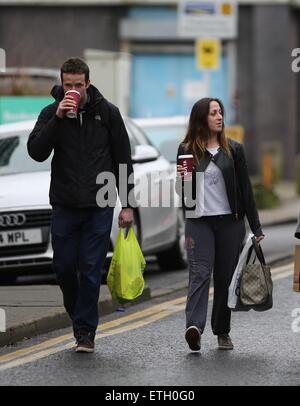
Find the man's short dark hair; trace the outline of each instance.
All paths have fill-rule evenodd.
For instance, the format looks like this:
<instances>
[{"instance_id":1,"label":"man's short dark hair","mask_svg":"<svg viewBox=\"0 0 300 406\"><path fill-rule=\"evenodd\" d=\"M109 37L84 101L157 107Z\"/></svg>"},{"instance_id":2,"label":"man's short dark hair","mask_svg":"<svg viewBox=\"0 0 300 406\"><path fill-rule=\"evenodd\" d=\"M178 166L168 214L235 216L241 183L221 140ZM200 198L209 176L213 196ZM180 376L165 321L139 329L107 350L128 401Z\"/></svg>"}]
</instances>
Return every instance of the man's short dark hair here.
<instances>
[{"instance_id":1,"label":"man's short dark hair","mask_svg":"<svg viewBox=\"0 0 300 406\"><path fill-rule=\"evenodd\" d=\"M61 67L60 73L61 77L61 81L63 84L63 73L80 74L85 74L85 81L87 82L89 79L89 68L87 64L82 60L80 58L74 57L75 58L71 58L64 62L62 66Z\"/></svg>"}]
</instances>

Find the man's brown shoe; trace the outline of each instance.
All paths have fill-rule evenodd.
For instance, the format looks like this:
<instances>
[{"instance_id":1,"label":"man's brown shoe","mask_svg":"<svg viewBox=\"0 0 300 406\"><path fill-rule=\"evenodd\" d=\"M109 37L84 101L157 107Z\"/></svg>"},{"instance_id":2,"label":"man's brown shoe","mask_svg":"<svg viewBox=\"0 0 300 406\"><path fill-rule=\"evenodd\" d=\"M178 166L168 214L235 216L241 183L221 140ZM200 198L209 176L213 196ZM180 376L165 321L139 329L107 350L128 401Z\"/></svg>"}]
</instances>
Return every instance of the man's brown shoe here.
<instances>
[{"instance_id":1,"label":"man's brown shoe","mask_svg":"<svg viewBox=\"0 0 300 406\"><path fill-rule=\"evenodd\" d=\"M218 343L219 349L224 350L233 350L233 344L231 339L229 335L227 334L220 334L222 335L218 335Z\"/></svg>"},{"instance_id":2,"label":"man's brown shoe","mask_svg":"<svg viewBox=\"0 0 300 406\"><path fill-rule=\"evenodd\" d=\"M84 340L80 341L82 342L77 343L75 350L75 352L80 353L93 353L94 351L95 346L94 341L92 341L88 339Z\"/></svg>"},{"instance_id":3,"label":"man's brown shoe","mask_svg":"<svg viewBox=\"0 0 300 406\"><path fill-rule=\"evenodd\" d=\"M185 338L189 346L192 351L199 351L201 347L201 334L199 329L195 326L191 326L189 327L188 327L185 333Z\"/></svg>"}]
</instances>

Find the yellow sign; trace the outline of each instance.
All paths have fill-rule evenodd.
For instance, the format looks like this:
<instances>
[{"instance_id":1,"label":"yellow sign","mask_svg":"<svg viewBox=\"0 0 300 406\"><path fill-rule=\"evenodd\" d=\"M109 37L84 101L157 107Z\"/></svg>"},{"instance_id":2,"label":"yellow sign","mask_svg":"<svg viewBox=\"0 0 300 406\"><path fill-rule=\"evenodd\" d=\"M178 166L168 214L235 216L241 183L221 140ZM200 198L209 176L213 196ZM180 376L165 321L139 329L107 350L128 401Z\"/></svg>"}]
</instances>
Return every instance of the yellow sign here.
<instances>
[{"instance_id":1,"label":"yellow sign","mask_svg":"<svg viewBox=\"0 0 300 406\"><path fill-rule=\"evenodd\" d=\"M243 143L244 139L244 129L242 126L238 125L233 125L231 126L225 127L225 133L227 137L232 139L240 143Z\"/></svg>"},{"instance_id":2,"label":"yellow sign","mask_svg":"<svg viewBox=\"0 0 300 406\"><path fill-rule=\"evenodd\" d=\"M223 3L221 6L221 13L224 15L231 15L233 12L233 7L231 3Z\"/></svg>"},{"instance_id":3,"label":"yellow sign","mask_svg":"<svg viewBox=\"0 0 300 406\"><path fill-rule=\"evenodd\" d=\"M220 44L220 40L216 39L197 39L196 42L196 52L197 68L202 69L219 69L220 63L220 50L221 46Z\"/></svg>"}]
</instances>

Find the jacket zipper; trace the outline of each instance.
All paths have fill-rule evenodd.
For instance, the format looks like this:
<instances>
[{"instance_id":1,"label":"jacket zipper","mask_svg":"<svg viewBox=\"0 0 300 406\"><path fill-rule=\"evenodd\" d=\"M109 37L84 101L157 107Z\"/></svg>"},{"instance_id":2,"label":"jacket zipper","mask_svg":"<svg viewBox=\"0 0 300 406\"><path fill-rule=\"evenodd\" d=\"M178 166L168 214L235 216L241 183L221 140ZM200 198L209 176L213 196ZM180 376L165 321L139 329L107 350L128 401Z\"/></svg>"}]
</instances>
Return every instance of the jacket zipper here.
<instances>
[{"instance_id":1,"label":"jacket zipper","mask_svg":"<svg viewBox=\"0 0 300 406\"><path fill-rule=\"evenodd\" d=\"M81 112L79 113L80 123L81 128L83 124L83 117L82 116L84 112Z\"/></svg>"}]
</instances>

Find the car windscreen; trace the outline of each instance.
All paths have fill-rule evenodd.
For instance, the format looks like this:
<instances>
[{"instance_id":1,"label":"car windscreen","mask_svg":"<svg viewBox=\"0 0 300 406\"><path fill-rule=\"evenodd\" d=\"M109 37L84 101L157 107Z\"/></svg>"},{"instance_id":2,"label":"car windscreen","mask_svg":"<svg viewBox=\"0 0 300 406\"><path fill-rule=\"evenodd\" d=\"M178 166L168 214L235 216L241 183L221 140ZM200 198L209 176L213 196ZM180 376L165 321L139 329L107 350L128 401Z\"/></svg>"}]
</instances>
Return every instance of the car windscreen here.
<instances>
[{"instance_id":1,"label":"car windscreen","mask_svg":"<svg viewBox=\"0 0 300 406\"><path fill-rule=\"evenodd\" d=\"M144 132L145 131L150 141L161 153L169 162L176 162L177 152L179 144L183 141L186 131L186 127L183 125L169 126L156 126L144 128Z\"/></svg>"},{"instance_id":2,"label":"car windscreen","mask_svg":"<svg viewBox=\"0 0 300 406\"><path fill-rule=\"evenodd\" d=\"M27 149L27 141L28 137L20 135L21 136L16 135L16 136L0 138L0 176L22 173L45 171L50 171L51 166L51 162L50 158L43 162L37 162L32 159L28 154Z\"/></svg>"}]
</instances>

